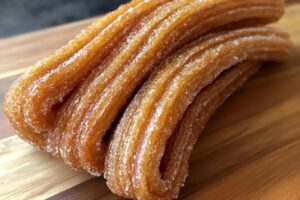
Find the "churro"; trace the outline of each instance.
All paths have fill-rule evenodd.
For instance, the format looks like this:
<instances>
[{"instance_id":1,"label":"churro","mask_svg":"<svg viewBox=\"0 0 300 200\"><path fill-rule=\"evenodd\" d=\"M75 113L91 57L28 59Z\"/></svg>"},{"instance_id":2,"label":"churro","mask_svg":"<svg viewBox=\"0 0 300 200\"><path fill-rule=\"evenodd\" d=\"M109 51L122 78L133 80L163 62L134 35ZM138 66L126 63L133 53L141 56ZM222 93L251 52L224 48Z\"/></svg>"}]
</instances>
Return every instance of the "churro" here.
<instances>
[{"instance_id":1,"label":"churro","mask_svg":"<svg viewBox=\"0 0 300 200\"><path fill-rule=\"evenodd\" d=\"M287 35L272 28L259 27L257 28L247 28L208 35L188 45L172 56L166 59L164 63L153 74L139 91L128 107L114 133L107 155L105 174L110 188L115 192L123 196L140 199L170 199L176 197L187 173L187 165L190 152L197 139L198 134L214 111L243 81L257 69L256 64L238 64L249 60L266 61L264 60L282 61L289 53L291 45ZM226 75L219 77L222 72L234 65L238 65ZM169 155L162 160L164 154ZM195 125L201 128L194 129Z\"/></svg>"}]
</instances>

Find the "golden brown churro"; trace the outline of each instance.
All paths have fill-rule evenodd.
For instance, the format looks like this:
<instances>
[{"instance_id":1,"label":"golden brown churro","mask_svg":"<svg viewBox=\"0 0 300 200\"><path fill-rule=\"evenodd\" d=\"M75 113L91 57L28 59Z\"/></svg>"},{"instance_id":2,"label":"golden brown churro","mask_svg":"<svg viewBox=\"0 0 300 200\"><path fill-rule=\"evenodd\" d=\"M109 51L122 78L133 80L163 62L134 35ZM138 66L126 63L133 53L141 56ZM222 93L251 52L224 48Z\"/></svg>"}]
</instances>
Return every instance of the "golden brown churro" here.
<instances>
[{"instance_id":1,"label":"golden brown churro","mask_svg":"<svg viewBox=\"0 0 300 200\"><path fill-rule=\"evenodd\" d=\"M285 34L273 29L260 27L252 28L247 27L261 25L278 20L283 13L283 0L277 0L150 0L134 0L98 20L66 45L32 67L13 84L5 99L4 109L9 121L23 139L63 160L73 168L85 170L94 175L99 175L105 169L109 187L115 192L126 197L141 199L148 198L175 198L186 176L188 157L200 131L217 107L253 73L264 60L282 61L287 55L291 46L289 39ZM125 113L121 117L122 111L126 107ZM227 71L224 75L220 75L223 71ZM134 99L129 101L137 93Z\"/></svg>"},{"instance_id":2,"label":"golden brown churro","mask_svg":"<svg viewBox=\"0 0 300 200\"><path fill-rule=\"evenodd\" d=\"M231 92L239 86L241 81L249 76L248 65L237 67L218 80L220 73L237 64L249 60L269 60L280 61L288 55L291 46L287 35L270 28L258 27L260 28L248 28L209 35L192 43L167 59L153 74L139 91L128 107L114 133L107 155L105 174L110 188L117 193L127 197L142 199L147 198L153 199L162 198L175 198L185 179L189 154L197 138L197 135L201 129L192 129L191 124L194 120L199 122L198 126L203 127L216 108L222 103ZM161 169L161 161L165 151L169 154L164 163ZM193 109L187 112L188 107L194 100ZM166 141L173 137L171 144ZM201 91L210 84L208 89ZM175 128L180 124L179 129ZM198 94L198 99L194 101ZM179 123L182 119L183 123Z\"/></svg>"}]
</instances>

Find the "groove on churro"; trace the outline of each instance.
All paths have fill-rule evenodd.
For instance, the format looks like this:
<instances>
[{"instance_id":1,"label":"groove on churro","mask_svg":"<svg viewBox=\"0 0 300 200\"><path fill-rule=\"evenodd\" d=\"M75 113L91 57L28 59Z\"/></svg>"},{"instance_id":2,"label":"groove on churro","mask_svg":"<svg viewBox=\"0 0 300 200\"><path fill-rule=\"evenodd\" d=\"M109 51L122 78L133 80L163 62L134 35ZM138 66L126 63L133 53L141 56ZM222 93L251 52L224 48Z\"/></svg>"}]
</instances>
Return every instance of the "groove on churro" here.
<instances>
[{"instance_id":1,"label":"groove on churro","mask_svg":"<svg viewBox=\"0 0 300 200\"><path fill-rule=\"evenodd\" d=\"M140 199L150 196L156 198L161 196L174 198L174 188L178 191L184 179L183 175L175 181L174 176L182 172L173 167L172 170L163 172L165 179L161 179L162 174L160 173L161 159L165 150L166 144L189 106L194 100L198 94L201 95L202 89L208 85L213 83L222 72L235 65L249 59L254 60L269 60L280 61L285 59L290 51L291 45L287 35L277 30L270 28L259 27L257 28L249 28L212 34L206 36L188 45L172 56L166 59L160 67L149 79L139 91L127 109L116 129L111 142L106 163L106 176L108 179L108 184L112 190L125 196L133 196ZM173 153L174 159L182 156L187 152L182 150L180 151L176 148ZM212 113L202 111L209 116ZM174 165L175 162L168 162ZM214 100L218 101L218 97ZM187 163L187 159L183 162Z\"/></svg>"}]
</instances>

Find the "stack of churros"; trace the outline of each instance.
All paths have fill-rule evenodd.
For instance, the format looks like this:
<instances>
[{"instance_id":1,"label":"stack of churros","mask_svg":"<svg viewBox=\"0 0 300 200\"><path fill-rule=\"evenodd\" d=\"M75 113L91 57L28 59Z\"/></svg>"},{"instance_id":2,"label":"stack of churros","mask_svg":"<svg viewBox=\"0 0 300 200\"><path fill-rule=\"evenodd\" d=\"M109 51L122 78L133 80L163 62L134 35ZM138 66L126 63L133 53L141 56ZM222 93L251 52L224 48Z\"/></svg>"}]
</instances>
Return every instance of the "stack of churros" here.
<instances>
[{"instance_id":1,"label":"stack of churros","mask_svg":"<svg viewBox=\"0 0 300 200\"><path fill-rule=\"evenodd\" d=\"M23 139L63 160L74 169L83 170L97 176L103 173L109 187L113 192L127 198L140 199L173 199L177 197L188 173L188 161L197 138L211 116L222 103L267 61L283 62L291 50L292 45L287 34L279 30L262 25L276 21L282 16L284 9L284 0L134 0L101 18L60 49L34 65L14 83L5 98L4 109L9 121Z\"/></svg>"}]
</instances>

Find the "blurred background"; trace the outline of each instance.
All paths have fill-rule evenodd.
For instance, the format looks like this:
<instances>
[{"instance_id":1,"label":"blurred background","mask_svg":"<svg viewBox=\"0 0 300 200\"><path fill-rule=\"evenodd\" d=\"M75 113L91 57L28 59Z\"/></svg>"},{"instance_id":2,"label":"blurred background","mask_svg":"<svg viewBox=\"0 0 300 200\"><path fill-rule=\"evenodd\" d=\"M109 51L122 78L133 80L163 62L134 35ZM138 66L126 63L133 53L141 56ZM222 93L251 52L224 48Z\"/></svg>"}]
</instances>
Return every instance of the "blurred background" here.
<instances>
[{"instance_id":1,"label":"blurred background","mask_svg":"<svg viewBox=\"0 0 300 200\"><path fill-rule=\"evenodd\" d=\"M121 4L128 2L130 0L0 0L0 38L12 36L18 34L36 30L61 24L79 20L103 14L110 11L115 9Z\"/></svg>"}]
</instances>

